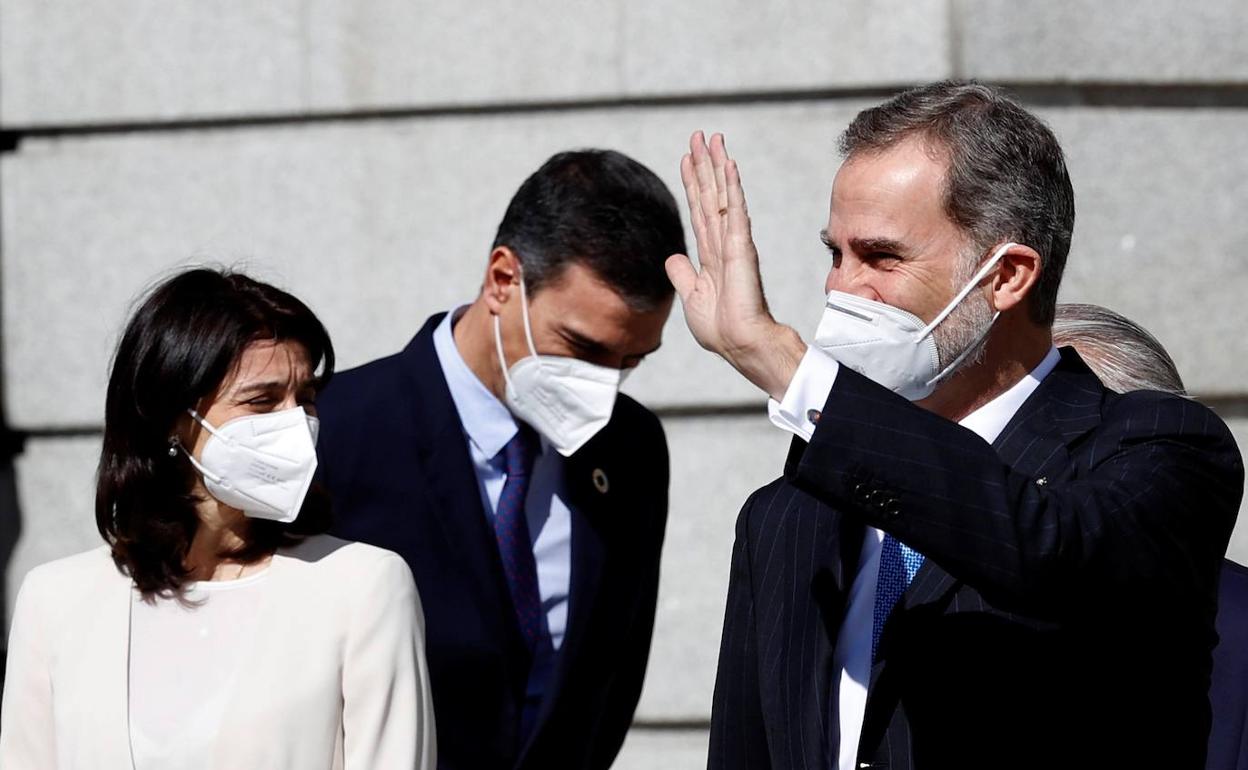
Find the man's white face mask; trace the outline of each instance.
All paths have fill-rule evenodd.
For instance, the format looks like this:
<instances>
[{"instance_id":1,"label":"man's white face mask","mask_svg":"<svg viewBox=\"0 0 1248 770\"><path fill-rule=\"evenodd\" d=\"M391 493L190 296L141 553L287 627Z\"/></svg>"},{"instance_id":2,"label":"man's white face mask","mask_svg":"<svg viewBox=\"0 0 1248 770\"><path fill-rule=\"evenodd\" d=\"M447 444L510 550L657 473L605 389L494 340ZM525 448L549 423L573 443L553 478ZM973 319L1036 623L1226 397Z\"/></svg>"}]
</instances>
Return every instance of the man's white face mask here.
<instances>
[{"instance_id":1,"label":"man's white face mask","mask_svg":"<svg viewBox=\"0 0 1248 770\"><path fill-rule=\"evenodd\" d=\"M912 401L924 399L976 349L990 331L1000 312L994 313L991 320L955 358L942 368L933 332L976 287L1015 243L1005 243L993 255L930 324L925 324L915 315L896 307L835 290L827 295L824 312L815 335L814 344L841 363Z\"/></svg>"},{"instance_id":2,"label":"man's white face mask","mask_svg":"<svg viewBox=\"0 0 1248 770\"><path fill-rule=\"evenodd\" d=\"M211 425L193 409L186 410L209 434L198 462L190 452L178 445L202 476L207 491L220 502L243 511L246 516L288 523L297 519L317 466L315 444L319 426L318 419L307 414L301 406L270 413L249 415L232 419L217 427Z\"/></svg>"},{"instance_id":3,"label":"man's white face mask","mask_svg":"<svg viewBox=\"0 0 1248 770\"><path fill-rule=\"evenodd\" d=\"M534 347L527 303L527 289L521 279L521 305L526 339L530 354L508 368L503 351L499 316L494 314L494 333L497 352L506 383L505 402L513 414L537 430L563 456L571 456L609 422L620 385L630 371L597 365L571 357L539 355Z\"/></svg>"}]
</instances>

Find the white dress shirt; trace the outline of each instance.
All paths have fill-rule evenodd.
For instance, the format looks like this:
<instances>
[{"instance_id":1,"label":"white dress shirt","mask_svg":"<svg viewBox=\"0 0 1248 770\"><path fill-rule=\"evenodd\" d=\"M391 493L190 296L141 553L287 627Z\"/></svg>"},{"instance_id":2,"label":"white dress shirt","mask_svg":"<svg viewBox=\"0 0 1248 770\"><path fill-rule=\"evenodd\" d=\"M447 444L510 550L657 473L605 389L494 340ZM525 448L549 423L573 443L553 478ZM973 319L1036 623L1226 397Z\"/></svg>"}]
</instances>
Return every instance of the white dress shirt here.
<instances>
[{"instance_id":1,"label":"white dress shirt","mask_svg":"<svg viewBox=\"0 0 1248 770\"><path fill-rule=\"evenodd\" d=\"M456 347L452 333L453 322L464 312L462 307L447 315L434 331L433 340L436 353L465 433L473 463L484 509L492 529L499 499L506 479L501 451L518 430L516 421L504 403L488 390L467 365ZM540 596L554 650L560 649L566 628L571 567L571 514L566 499L561 458L543 439L541 453L535 461L525 505L526 518L535 558Z\"/></svg>"},{"instance_id":2,"label":"white dress shirt","mask_svg":"<svg viewBox=\"0 0 1248 770\"><path fill-rule=\"evenodd\" d=\"M839 731L837 767L841 770L854 770L865 711L871 666L871 644L875 596L883 531L868 526L863 536L858 569L850 590L847 608L833 654L833 695L836 699ZM769 399L769 416L774 424L809 441L815 429L813 418L823 409L840 367L836 359L814 346L809 346L781 402ZM988 442L993 442L1028 397L1057 364L1060 357L1054 346L1035 368L1009 389L958 422Z\"/></svg>"}]
</instances>

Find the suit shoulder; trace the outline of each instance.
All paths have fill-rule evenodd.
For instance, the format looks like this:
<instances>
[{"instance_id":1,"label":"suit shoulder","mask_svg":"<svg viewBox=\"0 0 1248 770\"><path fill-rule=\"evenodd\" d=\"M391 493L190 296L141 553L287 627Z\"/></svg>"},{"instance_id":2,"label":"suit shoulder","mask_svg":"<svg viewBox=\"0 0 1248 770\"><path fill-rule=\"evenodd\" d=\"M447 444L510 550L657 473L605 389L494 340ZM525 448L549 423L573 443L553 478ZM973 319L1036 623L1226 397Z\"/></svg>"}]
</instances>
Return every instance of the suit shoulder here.
<instances>
[{"instance_id":1,"label":"suit shoulder","mask_svg":"<svg viewBox=\"0 0 1248 770\"><path fill-rule=\"evenodd\" d=\"M318 409L323 412L327 410L331 413L361 405L374 393L386 383L395 379L398 375L400 354L396 353L341 372L336 372L323 392L318 395Z\"/></svg>"},{"instance_id":2,"label":"suit shoulder","mask_svg":"<svg viewBox=\"0 0 1248 770\"><path fill-rule=\"evenodd\" d=\"M1229 427L1211 408L1191 398L1158 391L1134 391L1108 398L1104 417L1107 422L1124 424L1130 432L1149 437L1181 439L1206 445L1223 444L1234 450L1235 444Z\"/></svg>"},{"instance_id":3,"label":"suit shoulder","mask_svg":"<svg viewBox=\"0 0 1248 770\"><path fill-rule=\"evenodd\" d=\"M1248 567L1228 559L1224 559L1220 580L1220 602L1219 611L1226 611L1248 624Z\"/></svg>"},{"instance_id":4,"label":"suit shoulder","mask_svg":"<svg viewBox=\"0 0 1248 770\"><path fill-rule=\"evenodd\" d=\"M744 503L738 517L738 532L753 532L760 529L773 531L787 519L815 514L822 510L830 510L822 503L807 493L799 489L782 476L755 490Z\"/></svg>"},{"instance_id":5,"label":"suit shoulder","mask_svg":"<svg viewBox=\"0 0 1248 770\"><path fill-rule=\"evenodd\" d=\"M615 409L619 412L620 417L627 421L631 425L640 426L662 432L661 422L657 415L649 409L630 396L620 393L617 398Z\"/></svg>"}]
</instances>

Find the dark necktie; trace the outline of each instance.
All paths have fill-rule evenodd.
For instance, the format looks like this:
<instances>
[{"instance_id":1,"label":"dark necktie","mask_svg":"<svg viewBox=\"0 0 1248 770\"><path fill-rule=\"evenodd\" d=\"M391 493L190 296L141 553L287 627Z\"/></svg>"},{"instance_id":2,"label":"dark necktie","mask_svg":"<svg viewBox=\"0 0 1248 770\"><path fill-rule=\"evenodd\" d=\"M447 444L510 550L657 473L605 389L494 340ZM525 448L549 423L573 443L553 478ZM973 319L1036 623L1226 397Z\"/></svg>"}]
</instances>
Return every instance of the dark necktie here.
<instances>
[{"instance_id":1,"label":"dark necktie","mask_svg":"<svg viewBox=\"0 0 1248 770\"><path fill-rule=\"evenodd\" d=\"M504 447L501 453L504 457L506 478L498 503L495 516L495 531L501 559L520 630L530 650L534 649L544 627L535 561L526 518L525 501L534 462L540 451L539 439L531 428L521 424L517 433Z\"/></svg>"},{"instance_id":2,"label":"dark necktie","mask_svg":"<svg viewBox=\"0 0 1248 770\"><path fill-rule=\"evenodd\" d=\"M872 635L872 660L875 660L880 637L885 624L894 606L905 591L924 561L924 556L896 540L892 535L886 533L883 538L875 596Z\"/></svg>"}]
</instances>

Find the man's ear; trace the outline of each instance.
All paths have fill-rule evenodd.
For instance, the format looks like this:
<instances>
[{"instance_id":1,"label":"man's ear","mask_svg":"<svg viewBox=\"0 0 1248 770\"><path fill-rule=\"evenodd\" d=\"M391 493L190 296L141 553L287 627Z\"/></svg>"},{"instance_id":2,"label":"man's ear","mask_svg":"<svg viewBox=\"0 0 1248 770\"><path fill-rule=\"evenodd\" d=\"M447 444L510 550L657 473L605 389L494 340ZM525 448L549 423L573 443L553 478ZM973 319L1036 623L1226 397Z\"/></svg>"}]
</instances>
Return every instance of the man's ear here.
<instances>
[{"instance_id":1,"label":"man's ear","mask_svg":"<svg viewBox=\"0 0 1248 770\"><path fill-rule=\"evenodd\" d=\"M507 303L517 296L520 283L520 262L518 257L508 246L496 246L490 253L482 294L486 305L492 314L499 315Z\"/></svg>"},{"instance_id":2,"label":"man's ear","mask_svg":"<svg viewBox=\"0 0 1248 770\"><path fill-rule=\"evenodd\" d=\"M1026 303L1038 280L1041 268L1041 257L1035 250L1025 245L1013 244L1001 258L990 282L990 291L994 308L1000 312L1007 312Z\"/></svg>"}]
</instances>

